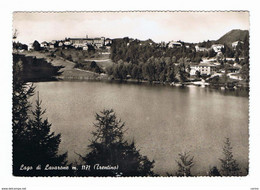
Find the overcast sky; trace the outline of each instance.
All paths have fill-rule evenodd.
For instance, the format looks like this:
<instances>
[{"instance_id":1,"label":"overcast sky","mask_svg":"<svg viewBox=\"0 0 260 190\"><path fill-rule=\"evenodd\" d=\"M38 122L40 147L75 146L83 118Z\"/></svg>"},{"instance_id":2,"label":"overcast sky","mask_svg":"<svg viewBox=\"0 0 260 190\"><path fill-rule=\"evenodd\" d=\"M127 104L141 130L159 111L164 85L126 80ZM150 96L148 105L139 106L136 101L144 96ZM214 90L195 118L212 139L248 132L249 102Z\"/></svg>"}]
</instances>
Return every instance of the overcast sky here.
<instances>
[{"instance_id":1,"label":"overcast sky","mask_svg":"<svg viewBox=\"0 0 260 190\"><path fill-rule=\"evenodd\" d=\"M99 37L103 36L109 38L120 38L124 37L137 38L142 40L151 39L155 41L155 42L175 40L181 40L187 42L200 42L206 40L216 40L226 33L233 29L249 30L249 12L82 12L74 13L70 12L50 13L18 13L13 13L13 29L18 29L18 41L28 44L35 40L42 41L60 40L66 37L84 37L88 34L88 37Z\"/></svg>"}]
</instances>

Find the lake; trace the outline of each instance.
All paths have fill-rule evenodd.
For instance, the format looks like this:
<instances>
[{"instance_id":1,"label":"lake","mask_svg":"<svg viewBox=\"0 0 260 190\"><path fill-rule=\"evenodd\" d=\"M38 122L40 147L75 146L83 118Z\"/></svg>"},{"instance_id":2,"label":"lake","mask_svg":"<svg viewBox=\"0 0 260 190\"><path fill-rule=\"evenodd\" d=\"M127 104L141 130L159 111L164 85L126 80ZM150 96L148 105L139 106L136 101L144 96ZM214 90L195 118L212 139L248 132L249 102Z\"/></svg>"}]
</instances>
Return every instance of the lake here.
<instances>
[{"instance_id":1,"label":"lake","mask_svg":"<svg viewBox=\"0 0 260 190\"><path fill-rule=\"evenodd\" d=\"M166 172L175 173L177 169L177 164L178 154L185 151L194 156L194 161L195 165L192 169L192 174L197 175L206 175L210 167L217 166L220 168L220 163L219 158L223 158L222 149L225 137L229 137L232 144L234 157L238 162L244 171L248 167L249 141L248 143L249 134L248 123L249 119L248 112L249 112L248 105L249 101L248 97L235 96L221 93L211 89L192 86L183 88L179 87L143 85L123 83L124 84L103 82L70 82L59 81L55 82L45 82L35 83L36 91L40 91L40 98L42 101L42 108L48 109L45 115L52 124L52 130L62 135L62 141L60 145L60 154L68 150L68 160L71 162L78 161L78 157L76 153L83 155L88 152L87 146L89 145L92 137L91 133L94 129L93 124L95 122L95 113L105 109L114 109L118 118L125 122L127 131L124 138L130 142L134 140L142 155L146 155L151 160L155 160L155 164L154 171L162 175L166 175ZM36 97L32 97L31 101L34 101Z\"/></svg>"}]
</instances>

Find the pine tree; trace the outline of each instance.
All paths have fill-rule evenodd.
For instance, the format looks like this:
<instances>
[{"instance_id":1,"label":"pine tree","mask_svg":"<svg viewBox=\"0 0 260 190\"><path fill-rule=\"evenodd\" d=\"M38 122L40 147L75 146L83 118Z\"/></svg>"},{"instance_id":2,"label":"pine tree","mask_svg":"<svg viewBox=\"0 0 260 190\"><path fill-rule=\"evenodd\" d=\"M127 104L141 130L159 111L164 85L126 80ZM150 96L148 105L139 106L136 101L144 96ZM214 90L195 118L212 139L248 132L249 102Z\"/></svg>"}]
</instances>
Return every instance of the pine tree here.
<instances>
[{"instance_id":1,"label":"pine tree","mask_svg":"<svg viewBox=\"0 0 260 190\"><path fill-rule=\"evenodd\" d=\"M179 156L179 160L176 160L176 161L178 165L178 170L176 174L178 176L191 176L191 169L194 165L193 159L195 158L193 157L190 158L190 157L189 153L185 152L184 153L180 153Z\"/></svg>"},{"instance_id":2,"label":"pine tree","mask_svg":"<svg viewBox=\"0 0 260 190\"><path fill-rule=\"evenodd\" d=\"M60 142L61 134L55 135L54 136L54 132L50 132L51 125L47 119L43 120L42 117L45 112L46 111L41 109L41 102L38 97L36 101L36 107L34 111L32 111L32 118L28 118L26 122L22 125L20 125L20 129L23 135L18 135L14 132L13 156L14 154L14 175L42 176L51 175L72 175L68 172L61 172L45 171L44 169L47 164L51 166L66 166L67 153L62 154L58 156L58 150ZM31 171L24 172L19 170L21 165L32 166L34 169ZM40 170L34 170L39 164L43 168Z\"/></svg>"},{"instance_id":3,"label":"pine tree","mask_svg":"<svg viewBox=\"0 0 260 190\"><path fill-rule=\"evenodd\" d=\"M35 160L36 163L42 163L42 164L46 163L51 164L62 165L66 164L66 161L67 153L60 155L58 155L58 151L59 145L61 141L61 134L59 134L55 135L54 132L50 132L51 126L52 124L49 123L47 119L42 118L46 111L47 110L42 110L41 105L42 101L40 100L39 99L39 93L36 102L36 107L34 111L31 111L33 116L33 118L29 120L28 125L28 127L30 131L30 135L29 140L35 143L33 143L32 148L34 148L33 152L37 154L32 155L32 160Z\"/></svg>"},{"instance_id":4,"label":"pine tree","mask_svg":"<svg viewBox=\"0 0 260 190\"><path fill-rule=\"evenodd\" d=\"M13 128L13 174L17 176L26 175L32 176L33 175L46 175L46 172L42 171L35 171L35 166L42 165L49 164L51 165L62 166L66 165L66 160L67 154L58 155L58 149L60 142L60 134L55 136L54 133L50 133L50 129L51 125L46 118L44 121L41 116L46 112L41 110L41 102L38 97L36 101L36 108L32 113L32 118L29 117L30 107L31 109L31 103L28 101L30 97L34 95L34 87L24 82L21 74L23 69L21 61L14 60L13 73L13 106L12 110L13 114L12 122ZM28 166L32 166L34 170L30 171L26 171L20 170L22 165Z\"/></svg>"},{"instance_id":5,"label":"pine tree","mask_svg":"<svg viewBox=\"0 0 260 190\"><path fill-rule=\"evenodd\" d=\"M12 100L13 102L12 111L13 143L13 175L17 175L19 171L20 165L24 163L25 159L24 158L24 153L26 150L27 139L28 133L28 126L27 124L29 119L28 114L31 105L28 100L34 93L34 89L33 85L30 85L24 82L21 76L21 74L23 70L23 68L21 60L15 60L14 58L13 67L13 93Z\"/></svg>"},{"instance_id":6,"label":"pine tree","mask_svg":"<svg viewBox=\"0 0 260 190\"><path fill-rule=\"evenodd\" d=\"M222 176L238 176L239 174L240 168L237 162L233 157L231 142L230 142L229 138L226 138L226 140L223 149L224 158L219 160L222 162L221 167L221 172Z\"/></svg>"},{"instance_id":7,"label":"pine tree","mask_svg":"<svg viewBox=\"0 0 260 190\"><path fill-rule=\"evenodd\" d=\"M36 40L35 40L32 45L35 51L40 51L41 49L40 43Z\"/></svg>"},{"instance_id":8,"label":"pine tree","mask_svg":"<svg viewBox=\"0 0 260 190\"><path fill-rule=\"evenodd\" d=\"M90 150L90 152L84 156L79 155L82 160L82 164L87 165L85 164L91 165L91 171L84 171L82 170L78 172L78 175L85 176L145 176L152 176L153 174L152 168L153 168L154 161L150 162L146 156L142 156L136 148L134 142L130 143L124 140L123 135L125 131L124 128L125 124L118 120L113 110L103 110L100 114L96 114L96 118L97 122L94 125L96 129L93 133L93 139L88 147ZM101 166L118 166L118 169L114 170L97 170L94 168L97 163Z\"/></svg>"}]
</instances>

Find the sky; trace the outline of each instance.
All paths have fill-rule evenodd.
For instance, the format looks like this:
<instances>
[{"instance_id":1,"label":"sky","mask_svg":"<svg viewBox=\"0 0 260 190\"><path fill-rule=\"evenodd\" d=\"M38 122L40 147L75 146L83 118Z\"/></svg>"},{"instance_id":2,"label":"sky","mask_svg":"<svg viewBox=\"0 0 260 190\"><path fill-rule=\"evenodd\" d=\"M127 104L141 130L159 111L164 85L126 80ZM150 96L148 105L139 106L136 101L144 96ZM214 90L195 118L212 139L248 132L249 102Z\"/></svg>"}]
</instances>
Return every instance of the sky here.
<instances>
[{"instance_id":1,"label":"sky","mask_svg":"<svg viewBox=\"0 0 260 190\"><path fill-rule=\"evenodd\" d=\"M61 40L67 37L89 37L96 37L117 38L128 37L143 40L151 39L156 42L176 40L179 40L187 42L200 42L208 40L216 40L226 33L233 29L249 30L249 12L15 12L13 15L13 31L18 29L18 36L17 41L28 44L36 40L41 41Z\"/></svg>"}]
</instances>

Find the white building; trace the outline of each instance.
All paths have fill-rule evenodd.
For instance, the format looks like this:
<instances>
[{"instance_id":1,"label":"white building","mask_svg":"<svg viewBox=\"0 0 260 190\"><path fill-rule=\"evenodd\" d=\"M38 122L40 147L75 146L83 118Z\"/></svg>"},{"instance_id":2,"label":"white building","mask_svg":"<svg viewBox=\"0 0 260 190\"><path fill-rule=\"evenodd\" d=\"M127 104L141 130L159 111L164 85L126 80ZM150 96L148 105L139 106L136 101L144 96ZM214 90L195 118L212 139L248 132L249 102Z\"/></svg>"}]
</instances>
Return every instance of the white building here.
<instances>
[{"instance_id":1,"label":"white building","mask_svg":"<svg viewBox=\"0 0 260 190\"><path fill-rule=\"evenodd\" d=\"M211 63L200 63L199 66L199 71L201 75L212 75L216 70L216 65Z\"/></svg>"},{"instance_id":2,"label":"white building","mask_svg":"<svg viewBox=\"0 0 260 190\"><path fill-rule=\"evenodd\" d=\"M85 50L88 50L88 46L84 46L83 49L83 50L87 51Z\"/></svg>"},{"instance_id":3,"label":"white building","mask_svg":"<svg viewBox=\"0 0 260 190\"><path fill-rule=\"evenodd\" d=\"M241 75L242 74L237 73L233 74L235 73L230 73L228 74L229 78L236 80L243 80L243 79Z\"/></svg>"},{"instance_id":4,"label":"white building","mask_svg":"<svg viewBox=\"0 0 260 190\"><path fill-rule=\"evenodd\" d=\"M221 49L224 48L224 45L220 44L213 44L211 47L216 53L221 52Z\"/></svg>"},{"instance_id":5,"label":"white building","mask_svg":"<svg viewBox=\"0 0 260 190\"><path fill-rule=\"evenodd\" d=\"M29 43L28 45L28 49L29 51L35 49L33 47L33 43Z\"/></svg>"},{"instance_id":6,"label":"white building","mask_svg":"<svg viewBox=\"0 0 260 190\"><path fill-rule=\"evenodd\" d=\"M112 44L112 40L108 38L106 39L105 40L105 44L104 45Z\"/></svg>"},{"instance_id":7,"label":"white building","mask_svg":"<svg viewBox=\"0 0 260 190\"><path fill-rule=\"evenodd\" d=\"M241 41L236 41L232 43L232 48L234 48L235 49L239 43L243 44L243 42Z\"/></svg>"},{"instance_id":8,"label":"white building","mask_svg":"<svg viewBox=\"0 0 260 190\"><path fill-rule=\"evenodd\" d=\"M50 43L49 48L53 49L54 48L54 44L51 44Z\"/></svg>"},{"instance_id":9,"label":"white building","mask_svg":"<svg viewBox=\"0 0 260 190\"><path fill-rule=\"evenodd\" d=\"M105 37L95 38L88 38L88 36L85 37L87 38L69 38L65 39L65 42L64 44L66 45L65 43L70 42L69 46L70 45L72 45L76 47L85 47L87 45L91 45L97 48L104 47L102 46L110 44L111 46L112 40L108 38L107 40Z\"/></svg>"},{"instance_id":10,"label":"white building","mask_svg":"<svg viewBox=\"0 0 260 190\"><path fill-rule=\"evenodd\" d=\"M41 43L40 46L40 47L44 48L48 47L48 43L45 41Z\"/></svg>"},{"instance_id":11,"label":"white building","mask_svg":"<svg viewBox=\"0 0 260 190\"><path fill-rule=\"evenodd\" d=\"M65 45L67 46L73 44L69 41L65 41L64 44Z\"/></svg>"},{"instance_id":12,"label":"white building","mask_svg":"<svg viewBox=\"0 0 260 190\"><path fill-rule=\"evenodd\" d=\"M190 75L192 76L196 75L196 72L200 70L199 69L198 65L190 65Z\"/></svg>"},{"instance_id":13,"label":"white building","mask_svg":"<svg viewBox=\"0 0 260 190\"><path fill-rule=\"evenodd\" d=\"M192 76L196 75L196 72L199 71L200 73L200 75L211 75L215 73L216 71L216 65L212 63L206 62L205 63L201 63L197 65L192 65L190 66L191 70L190 71L190 75L194 75Z\"/></svg>"},{"instance_id":14,"label":"white building","mask_svg":"<svg viewBox=\"0 0 260 190\"><path fill-rule=\"evenodd\" d=\"M196 52L201 52L208 51L208 49L204 47L200 47L197 45L195 46Z\"/></svg>"},{"instance_id":15,"label":"white building","mask_svg":"<svg viewBox=\"0 0 260 190\"><path fill-rule=\"evenodd\" d=\"M182 45L182 43L175 41L170 41L168 44L169 49L170 48L177 47L181 47Z\"/></svg>"},{"instance_id":16,"label":"white building","mask_svg":"<svg viewBox=\"0 0 260 190\"><path fill-rule=\"evenodd\" d=\"M59 47L63 46L63 42L59 42L58 45Z\"/></svg>"}]
</instances>

